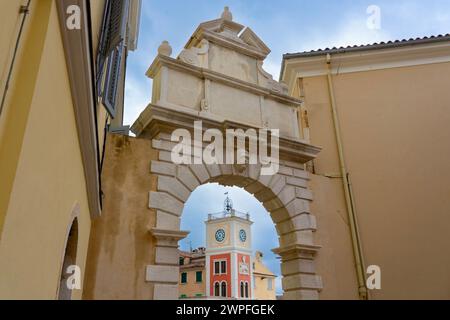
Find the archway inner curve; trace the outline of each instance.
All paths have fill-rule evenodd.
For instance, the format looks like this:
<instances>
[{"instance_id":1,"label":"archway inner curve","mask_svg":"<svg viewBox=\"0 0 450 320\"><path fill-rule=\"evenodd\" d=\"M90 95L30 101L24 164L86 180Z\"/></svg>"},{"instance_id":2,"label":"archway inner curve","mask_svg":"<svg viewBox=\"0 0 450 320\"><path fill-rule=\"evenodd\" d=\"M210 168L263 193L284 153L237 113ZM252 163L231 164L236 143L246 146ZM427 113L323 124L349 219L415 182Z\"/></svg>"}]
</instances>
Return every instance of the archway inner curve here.
<instances>
[{"instance_id":1,"label":"archway inner curve","mask_svg":"<svg viewBox=\"0 0 450 320\"><path fill-rule=\"evenodd\" d=\"M147 266L147 281L154 283L154 299L177 299L178 267L167 263L168 259L178 264L178 241L185 238L189 232L180 230L180 219L184 206L191 192L200 185L207 183L218 183L225 186L238 186L255 196L269 213L275 225L279 237L280 247L273 251L281 257L281 267L283 278L282 284L284 292L284 299L318 299L320 291L323 287L321 277L316 274L314 259L317 252L320 248L314 241L314 233L317 228L315 216L310 213L309 205L312 200L312 194L308 189L309 174L298 165L293 163L282 163L278 174L270 176L261 175L260 166L256 165L238 166L234 165L207 165L203 164L187 165L178 165L170 162L170 155L167 151L161 150L158 161L152 161L151 172L157 176L157 191L150 192L149 203L150 208L156 210L156 227L151 230L156 241L155 266ZM172 285L158 280L156 274L165 268L170 271Z\"/></svg>"}]
</instances>

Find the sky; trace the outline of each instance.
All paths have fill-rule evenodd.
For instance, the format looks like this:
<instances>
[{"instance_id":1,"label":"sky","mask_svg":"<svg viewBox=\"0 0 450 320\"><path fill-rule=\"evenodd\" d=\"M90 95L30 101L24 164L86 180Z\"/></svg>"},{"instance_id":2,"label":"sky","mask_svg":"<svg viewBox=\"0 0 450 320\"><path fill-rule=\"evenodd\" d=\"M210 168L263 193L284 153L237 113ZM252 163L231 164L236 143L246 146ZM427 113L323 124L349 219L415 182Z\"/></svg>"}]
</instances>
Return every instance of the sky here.
<instances>
[{"instance_id":1,"label":"sky","mask_svg":"<svg viewBox=\"0 0 450 320\"><path fill-rule=\"evenodd\" d=\"M258 200L242 188L234 187L226 187L215 184L207 184L199 187L192 193L186 203L182 214L181 225L181 229L191 232L188 237L180 242L180 249L189 251L190 247L194 248L205 246L206 242L206 234L204 221L207 219L209 213L218 213L224 210L224 201L226 197L225 193L228 192L228 196L232 199L234 208L238 211L250 214L250 218L254 222L251 228L251 233L253 252L260 251L263 253L263 263L273 272L278 276L280 275L280 262L277 256L270 250L279 247L277 234L273 223L269 214ZM276 288L279 294L281 294L281 278L276 278Z\"/></svg>"},{"instance_id":2,"label":"sky","mask_svg":"<svg viewBox=\"0 0 450 320\"><path fill-rule=\"evenodd\" d=\"M157 54L157 49L163 40L168 40L173 49L173 57L177 56L199 24L206 21L219 18L225 6L229 6L234 21L249 27L273 50L264 63L264 69L278 79L283 54L337 46L368 44L376 42L420 37L450 33L450 0L444 0L296 0L192 0L188 1L174 0L143 0L138 50L129 54L126 84L124 125L131 125L150 102L151 92L151 80L144 75ZM279 274L279 262L270 250L278 246L278 239L272 222L268 214L259 202L244 190L237 188L226 188L215 185L204 185L194 191L186 204L182 218L182 228L191 231L189 238L181 243L183 249L189 248L189 240L193 247L204 246L204 221L208 213L221 211L223 204L224 192L229 191L236 208L241 211L249 211L255 223L252 228L254 249L261 250L265 254L264 261L274 273ZM369 28L367 24L374 12L367 8L379 7L379 28ZM281 286L278 278L277 289L280 294Z\"/></svg>"},{"instance_id":3,"label":"sky","mask_svg":"<svg viewBox=\"0 0 450 320\"><path fill-rule=\"evenodd\" d=\"M450 33L450 0L444 0L279 0L275 1L263 0L143 0L138 50L129 54L126 85L124 125L131 125L148 104L151 96L151 80L144 75L157 53L157 48L163 40L168 40L173 49L173 56L177 56L199 24L220 17L224 6L229 6L234 21L249 27L271 48L272 52L265 61L264 68L278 80L282 54L336 46L360 44L367 44L375 42ZM366 11L372 4L380 7L381 29L368 29L366 20L371 16Z\"/></svg>"}]
</instances>

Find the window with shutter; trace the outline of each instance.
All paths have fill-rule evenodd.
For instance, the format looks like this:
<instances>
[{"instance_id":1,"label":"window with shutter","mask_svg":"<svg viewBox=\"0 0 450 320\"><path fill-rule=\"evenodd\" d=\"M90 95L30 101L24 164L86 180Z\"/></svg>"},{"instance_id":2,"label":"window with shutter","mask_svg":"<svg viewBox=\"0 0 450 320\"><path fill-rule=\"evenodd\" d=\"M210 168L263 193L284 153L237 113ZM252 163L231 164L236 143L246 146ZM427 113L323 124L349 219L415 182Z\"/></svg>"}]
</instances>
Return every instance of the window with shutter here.
<instances>
[{"instance_id":1,"label":"window with shutter","mask_svg":"<svg viewBox=\"0 0 450 320\"><path fill-rule=\"evenodd\" d=\"M196 281L197 283L201 283L202 281L202 271L197 271L196 274Z\"/></svg>"},{"instance_id":2,"label":"window with shutter","mask_svg":"<svg viewBox=\"0 0 450 320\"><path fill-rule=\"evenodd\" d=\"M111 52L115 48L125 39L128 16L129 0L109 0L110 4L110 8L109 29L107 39L107 53Z\"/></svg>"},{"instance_id":3,"label":"window with shutter","mask_svg":"<svg viewBox=\"0 0 450 320\"><path fill-rule=\"evenodd\" d=\"M111 117L114 118L116 113L116 101L120 80L122 60L123 52L123 45L119 45L111 54L108 59L108 67L106 77L105 88L103 96L103 102Z\"/></svg>"},{"instance_id":4,"label":"window with shutter","mask_svg":"<svg viewBox=\"0 0 450 320\"><path fill-rule=\"evenodd\" d=\"M181 276L181 282L182 284L186 284L187 282L187 273L182 273Z\"/></svg>"},{"instance_id":5,"label":"window with shutter","mask_svg":"<svg viewBox=\"0 0 450 320\"><path fill-rule=\"evenodd\" d=\"M109 65L105 67L105 63L114 53L118 47L123 45L126 35L128 16L129 0L106 0L105 7L100 38L100 42L98 47L97 64L97 90L98 96L101 96L107 88L108 79ZM105 82L104 80L103 82L105 69L107 73Z\"/></svg>"}]
</instances>

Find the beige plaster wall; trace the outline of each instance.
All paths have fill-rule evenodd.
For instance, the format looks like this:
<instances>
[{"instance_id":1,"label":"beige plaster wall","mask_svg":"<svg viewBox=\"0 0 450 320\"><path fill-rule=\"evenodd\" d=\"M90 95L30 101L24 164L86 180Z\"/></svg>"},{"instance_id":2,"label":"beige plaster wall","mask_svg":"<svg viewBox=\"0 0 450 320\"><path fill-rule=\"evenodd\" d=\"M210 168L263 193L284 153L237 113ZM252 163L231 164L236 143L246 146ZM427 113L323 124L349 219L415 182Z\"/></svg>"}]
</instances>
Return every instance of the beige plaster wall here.
<instances>
[{"instance_id":1,"label":"beige plaster wall","mask_svg":"<svg viewBox=\"0 0 450 320\"><path fill-rule=\"evenodd\" d=\"M0 299L56 299L66 240L76 205L80 207L78 219L79 226L77 258L77 265L80 266L83 274L90 230L90 215L88 210L83 168L79 147L77 131L73 111L71 95L55 3L42 0L36 8L42 10L49 8L49 16L46 20L32 21L33 30L39 30L39 24L48 24L42 54L37 61L39 67L35 83L31 76L22 79L27 80L20 83L25 93L35 85L29 107L29 113L24 119L17 117L14 123L17 127L23 119L25 125L19 158L12 187L4 226L0 244ZM13 106L17 108L24 106L25 101L15 100L15 95L19 93L13 90L11 100L22 102ZM18 71L20 79L22 69L27 63L19 60ZM75 290L72 298L81 299L81 290Z\"/></svg>"},{"instance_id":2,"label":"beige plaster wall","mask_svg":"<svg viewBox=\"0 0 450 320\"><path fill-rule=\"evenodd\" d=\"M347 164L352 180L365 260L367 265L379 265L382 270L382 291L371 291L371 299L450 299L450 263L448 235L450 231L450 161L450 108L450 94L448 87L450 80L450 63L426 65L338 75L333 78ZM304 78L304 87L310 124L311 143L324 147L314 164L316 175L338 173L338 161L330 111L329 99L325 77ZM337 258L348 244L336 245L335 241L328 242L323 233L327 229L337 235L345 230L345 214L335 212L342 206L340 181L327 181L322 178L314 178L314 194L324 195L314 202L318 218L322 244L330 243L320 251L320 256L332 248ZM325 286L331 285L326 272L322 271ZM343 286L355 286L352 281ZM342 275L336 272L338 278Z\"/></svg>"},{"instance_id":3,"label":"beige plaster wall","mask_svg":"<svg viewBox=\"0 0 450 320\"><path fill-rule=\"evenodd\" d=\"M342 299L347 300L354 299L358 299L358 287L355 269L347 214L342 186L340 179L331 179L317 175L311 175L310 187L314 194L314 200L311 204L311 211L316 215L318 227L316 233L316 242L322 246L317 255L316 260L317 273L322 276L324 287L320 294L320 299Z\"/></svg>"},{"instance_id":4,"label":"beige plaster wall","mask_svg":"<svg viewBox=\"0 0 450 320\"><path fill-rule=\"evenodd\" d=\"M206 297L206 272L204 268L197 268L193 269L186 270L180 269L179 296L186 295L187 298L196 298L196 294L201 294ZM202 279L203 281L199 283L196 282L196 271L203 271ZM181 273L187 272L187 283L183 284L181 282Z\"/></svg>"},{"instance_id":5,"label":"beige plaster wall","mask_svg":"<svg viewBox=\"0 0 450 320\"><path fill-rule=\"evenodd\" d=\"M260 300L275 300L276 298L276 293L275 289L276 285L275 281L276 277L271 277L272 281L272 290L268 290L268 284L269 278L266 276L254 275L254 284L253 291L255 299Z\"/></svg>"},{"instance_id":6,"label":"beige plaster wall","mask_svg":"<svg viewBox=\"0 0 450 320\"><path fill-rule=\"evenodd\" d=\"M155 225L155 211L148 208L148 196L150 191L155 190L156 182L156 176L150 176L150 163L157 158L157 153L151 146L151 141L116 135L108 134L102 178L102 188L104 193L102 218L93 221L88 257L87 271L83 299L134 299L143 300L152 298L153 286L145 281L145 267L154 263L153 241L148 229Z\"/></svg>"}]
</instances>

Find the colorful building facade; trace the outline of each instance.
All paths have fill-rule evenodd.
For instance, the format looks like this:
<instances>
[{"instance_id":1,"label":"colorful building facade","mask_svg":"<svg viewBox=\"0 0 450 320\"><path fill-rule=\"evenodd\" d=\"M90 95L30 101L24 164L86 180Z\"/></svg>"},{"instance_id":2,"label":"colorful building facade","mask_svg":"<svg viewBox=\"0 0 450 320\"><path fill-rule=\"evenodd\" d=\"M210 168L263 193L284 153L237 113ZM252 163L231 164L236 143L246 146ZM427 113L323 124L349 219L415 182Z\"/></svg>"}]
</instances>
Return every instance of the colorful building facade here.
<instances>
[{"instance_id":1,"label":"colorful building facade","mask_svg":"<svg viewBox=\"0 0 450 320\"><path fill-rule=\"evenodd\" d=\"M189 252L180 251L180 298L235 299L275 299L275 285L274 280L276 276L263 264L261 252L257 252L256 256L252 258L251 228L252 222L249 214L236 211L233 207L231 199L227 196L224 206L224 211L216 214L209 214L205 224L207 244L205 248L199 248ZM259 283L257 287L255 280ZM266 279L267 284L263 285Z\"/></svg>"}]
</instances>

